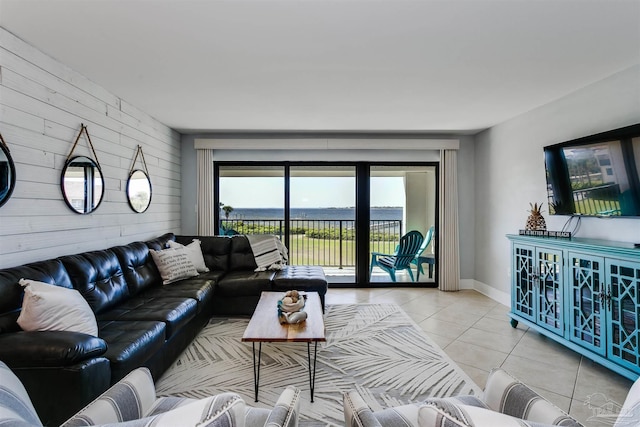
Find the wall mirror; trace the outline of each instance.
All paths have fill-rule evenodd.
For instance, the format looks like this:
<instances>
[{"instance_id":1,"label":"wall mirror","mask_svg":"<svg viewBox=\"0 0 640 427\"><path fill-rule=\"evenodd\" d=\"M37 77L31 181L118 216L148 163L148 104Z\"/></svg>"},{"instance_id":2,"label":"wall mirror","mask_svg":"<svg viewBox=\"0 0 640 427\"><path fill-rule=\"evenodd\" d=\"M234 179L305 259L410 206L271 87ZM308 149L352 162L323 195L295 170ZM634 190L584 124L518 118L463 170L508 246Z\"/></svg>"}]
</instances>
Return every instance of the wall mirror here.
<instances>
[{"instance_id":1,"label":"wall mirror","mask_svg":"<svg viewBox=\"0 0 640 427\"><path fill-rule=\"evenodd\" d=\"M3 206L7 202L11 195L15 186L16 178L14 163L9 151L8 147L0 134L0 206Z\"/></svg>"},{"instance_id":2,"label":"wall mirror","mask_svg":"<svg viewBox=\"0 0 640 427\"><path fill-rule=\"evenodd\" d=\"M127 182L127 197L129 204L134 211L138 213L141 213L146 211L150 205L152 193L151 182L147 173L142 170L138 169L131 172Z\"/></svg>"},{"instance_id":3,"label":"wall mirror","mask_svg":"<svg viewBox=\"0 0 640 427\"><path fill-rule=\"evenodd\" d=\"M128 202L131 208L137 213L142 213L147 210L151 202L152 190L150 178L148 170L141 145L138 145L134 156L127 183L126 193ZM138 160L138 156L140 156L140 161L145 169L135 169L136 161Z\"/></svg>"},{"instance_id":4,"label":"wall mirror","mask_svg":"<svg viewBox=\"0 0 640 427\"><path fill-rule=\"evenodd\" d=\"M61 185L65 201L70 208L75 212L81 214L87 214L94 211L99 205L102 200L104 192L104 182L101 170L95 161L87 157L81 156L76 156L67 161L62 172Z\"/></svg>"}]
</instances>

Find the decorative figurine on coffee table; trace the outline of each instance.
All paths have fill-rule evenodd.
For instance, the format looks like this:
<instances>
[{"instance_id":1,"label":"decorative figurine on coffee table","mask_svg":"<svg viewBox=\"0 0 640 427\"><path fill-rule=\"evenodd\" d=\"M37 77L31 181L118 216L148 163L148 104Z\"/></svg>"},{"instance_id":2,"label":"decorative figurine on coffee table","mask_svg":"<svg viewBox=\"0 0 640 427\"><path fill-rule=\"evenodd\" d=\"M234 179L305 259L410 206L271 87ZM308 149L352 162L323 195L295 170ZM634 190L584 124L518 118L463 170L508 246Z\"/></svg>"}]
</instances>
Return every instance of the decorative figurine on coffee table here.
<instances>
[{"instance_id":1,"label":"decorative figurine on coffee table","mask_svg":"<svg viewBox=\"0 0 640 427\"><path fill-rule=\"evenodd\" d=\"M278 316L281 324L291 324L300 323L306 320L307 316L307 313L301 310L304 308L306 295L302 294L295 290L291 290L286 292L284 297L278 301Z\"/></svg>"}]
</instances>

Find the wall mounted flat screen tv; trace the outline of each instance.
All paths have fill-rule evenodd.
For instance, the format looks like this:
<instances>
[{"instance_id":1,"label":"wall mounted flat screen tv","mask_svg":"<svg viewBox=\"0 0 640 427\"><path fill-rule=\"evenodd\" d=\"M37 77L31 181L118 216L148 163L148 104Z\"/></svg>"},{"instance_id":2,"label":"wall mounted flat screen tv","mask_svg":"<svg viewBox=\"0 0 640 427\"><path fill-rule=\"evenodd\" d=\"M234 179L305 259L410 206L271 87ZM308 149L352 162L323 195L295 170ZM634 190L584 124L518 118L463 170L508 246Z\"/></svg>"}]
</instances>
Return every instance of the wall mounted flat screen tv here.
<instances>
[{"instance_id":1,"label":"wall mounted flat screen tv","mask_svg":"<svg viewBox=\"0 0 640 427\"><path fill-rule=\"evenodd\" d=\"M634 125L544 147L549 213L561 215L577 215L611 217L640 217L640 124Z\"/></svg>"}]
</instances>

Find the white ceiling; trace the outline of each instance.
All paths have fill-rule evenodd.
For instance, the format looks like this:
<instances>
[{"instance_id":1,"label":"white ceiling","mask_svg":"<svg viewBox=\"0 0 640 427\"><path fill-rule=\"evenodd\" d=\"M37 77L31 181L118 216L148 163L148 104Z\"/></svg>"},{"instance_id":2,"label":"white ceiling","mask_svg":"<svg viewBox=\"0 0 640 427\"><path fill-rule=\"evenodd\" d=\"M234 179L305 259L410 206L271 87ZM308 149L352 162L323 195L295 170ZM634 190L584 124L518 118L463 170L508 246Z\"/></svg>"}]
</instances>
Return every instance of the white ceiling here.
<instances>
[{"instance_id":1,"label":"white ceiling","mask_svg":"<svg viewBox=\"0 0 640 427\"><path fill-rule=\"evenodd\" d=\"M640 0L379 0L230 0L0 0L0 25L11 32L169 126L185 133L216 131L354 131L454 132L474 133L552 101L640 62Z\"/></svg>"}]
</instances>

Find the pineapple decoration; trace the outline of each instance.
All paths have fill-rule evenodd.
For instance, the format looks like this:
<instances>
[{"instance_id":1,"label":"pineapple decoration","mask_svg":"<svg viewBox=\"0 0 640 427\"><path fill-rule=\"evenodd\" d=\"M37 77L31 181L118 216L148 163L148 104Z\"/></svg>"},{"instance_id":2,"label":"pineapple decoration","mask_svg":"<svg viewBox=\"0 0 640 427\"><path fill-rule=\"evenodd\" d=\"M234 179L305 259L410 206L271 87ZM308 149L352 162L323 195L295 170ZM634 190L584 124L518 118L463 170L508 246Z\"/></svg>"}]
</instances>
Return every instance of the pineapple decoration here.
<instances>
[{"instance_id":1,"label":"pineapple decoration","mask_svg":"<svg viewBox=\"0 0 640 427\"><path fill-rule=\"evenodd\" d=\"M531 204L530 202L530 214L527 219L525 229L527 230L546 231L546 223L544 218L541 213L542 203L538 204L537 203Z\"/></svg>"}]
</instances>

